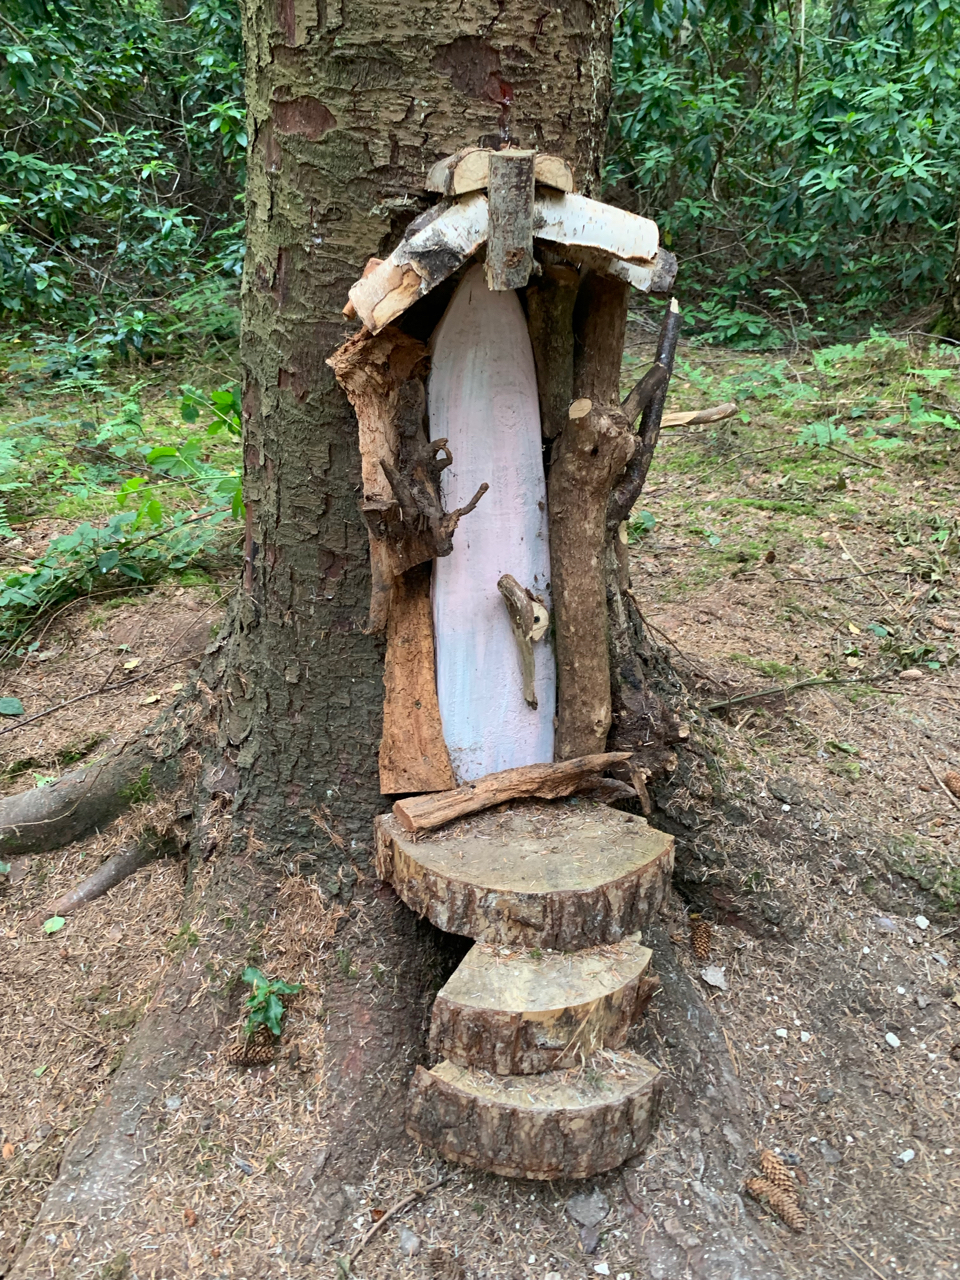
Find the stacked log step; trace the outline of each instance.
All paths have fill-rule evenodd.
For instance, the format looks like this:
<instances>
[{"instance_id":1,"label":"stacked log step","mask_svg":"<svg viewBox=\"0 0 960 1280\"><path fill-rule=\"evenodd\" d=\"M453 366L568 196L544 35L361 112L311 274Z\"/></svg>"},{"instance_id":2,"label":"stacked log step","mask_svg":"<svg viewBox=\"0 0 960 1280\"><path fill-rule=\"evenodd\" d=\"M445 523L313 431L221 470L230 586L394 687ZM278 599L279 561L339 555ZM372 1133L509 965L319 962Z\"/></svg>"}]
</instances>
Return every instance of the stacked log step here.
<instances>
[{"instance_id":1,"label":"stacked log step","mask_svg":"<svg viewBox=\"0 0 960 1280\"><path fill-rule=\"evenodd\" d=\"M582 799L548 803L521 801L459 821L417 838L391 815L377 818L378 871L408 905L442 929L478 940L436 999L431 1030L431 1049L443 1059L430 1071L419 1068L411 1087L408 1132L447 1159L503 1175L533 1178L584 1177L615 1167L641 1150L653 1126L660 1089L659 1073L649 1062L620 1048L657 986L640 932L661 903L673 866L673 840L637 817Z\"/></svg>"}]
</instances>

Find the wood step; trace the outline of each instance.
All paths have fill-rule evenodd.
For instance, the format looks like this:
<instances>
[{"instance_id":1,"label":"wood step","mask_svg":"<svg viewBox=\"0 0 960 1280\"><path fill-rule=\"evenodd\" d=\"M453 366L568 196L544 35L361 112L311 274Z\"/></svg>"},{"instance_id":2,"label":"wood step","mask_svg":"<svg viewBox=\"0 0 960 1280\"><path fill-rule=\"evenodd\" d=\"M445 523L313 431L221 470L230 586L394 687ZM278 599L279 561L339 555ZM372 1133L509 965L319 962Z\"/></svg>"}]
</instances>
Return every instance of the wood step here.
<instances>
[{"instance_id":1,"label":"wood step","mask_svg":"<svg viewBox=\"0 0 960 1280\"><path fill-rule=\"evenodd\" d=\"M662 1079L654 1064L634 1054L602 1052L589 1059L585 1068L575 1072L552 1072L535 1076L498 1076L443 1061L430 1071L419 1067L411 1085L407 1129L415 1140L436 1151L445 1159L504 1176L537 1179L584 1178L612 1169L641 1152L655 1123Z\"/></svg>"},{"instance_id":2,"label":"wood step","mask_svg":"<svg viewBox=\"0 0 960 1280\"><path fill-rule=\"evenodd\" d=\"M575 1067L600 1048L618 1048L648 1003L658 984L648 971L652 954L637 934L617 943L572 953L533 950L513 951L478 943L470 951L435 999L430 1034L430 1051L461 1066L478 1068L500 1075L525 1075Z\"/></svg>"},{"instance_id":3,"label":"wood step","mask_svg":"<svg viewBox=\"0 0 960 1280\"><path fill-rule=\"evenodd\" d=\"M568 951L614 942L643 929L662 901L673 867L673 837L652 828L641 818L583 799L549 802L525 801L489 810L417 838L404 831L393 814L376 818L377 870L407 905L443 930L492 943Z\"/></svg>"}]
</instances>

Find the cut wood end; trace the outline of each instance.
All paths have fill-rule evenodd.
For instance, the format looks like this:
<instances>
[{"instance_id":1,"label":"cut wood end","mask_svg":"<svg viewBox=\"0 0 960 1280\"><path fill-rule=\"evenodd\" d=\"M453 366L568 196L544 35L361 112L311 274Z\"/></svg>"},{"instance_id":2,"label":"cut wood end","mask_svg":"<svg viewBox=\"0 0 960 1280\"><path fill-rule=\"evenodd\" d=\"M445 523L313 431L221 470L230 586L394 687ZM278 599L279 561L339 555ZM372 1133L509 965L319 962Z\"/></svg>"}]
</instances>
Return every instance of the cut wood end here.
<instances>
[{"instance_id":1,"label":"cut wood end","mask_svg":"<svg viewBox=\"0 0 960 1280\"><path fill-rule=\"evenodd\" d=\"M568 194L575 191L574 170L562 157L518 149L494 152L491 148L470 147L436 162L429 171L425 183L426 190L447 197L464 195L487 189L489 178L490 155L534 157L534 174L536 183Z\"/></svg>"},{"instance_id":2,"label":"cut wood end","mask_svg":"<svg viewBox=\"0 0 960 1280\"><path fill-rule=\"evenodd\" d=\"M593 406L590 398L579 398L570 405L568 412L568 416L570 420L578 420L587 416L591 411Z\"/></svg>"},{"instance_id":3,"label":"cut wood end","mask_svg":"<svg viewBox=\"0 0 960 1280\"><path fill-rule=\"evenodd\" d=\"M534 1076L496 1076L441 1061L431 1072L419 1067L411 1086L407 1130L416 1140L439 1151L442 1158L504 1176L536 1179L585 1178L613 1168L641 1152L650 1136L663 1082L656 1066L635 1054L621 1053L614 1058L601 1053L588 1060L583 1072L551 1072Z\"/></svg>"}]
</instances>

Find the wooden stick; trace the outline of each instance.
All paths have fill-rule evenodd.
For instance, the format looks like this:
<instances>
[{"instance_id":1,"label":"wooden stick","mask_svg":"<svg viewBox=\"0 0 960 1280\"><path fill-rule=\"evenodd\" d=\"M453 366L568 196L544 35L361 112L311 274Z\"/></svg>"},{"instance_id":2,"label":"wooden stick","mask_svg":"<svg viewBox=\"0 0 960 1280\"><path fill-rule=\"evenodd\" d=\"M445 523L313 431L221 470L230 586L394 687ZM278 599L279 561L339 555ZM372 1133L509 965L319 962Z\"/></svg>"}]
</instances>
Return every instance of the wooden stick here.
<instances>
[{"instance_id":1,"label":"wooden stick","mask_svg":"<svg viewBox=\"0 0 960 1280\"><path fill-rule=\"evenodd\" d=\"M632 426L655 394L669 381L669 371L661 364L655 363L637 383L621 404L621 411Z\"/></svg>"},{"instance_id":2,"label":"wooden stick","mask_svg":"<svg viewBox=\"0 0 960 1280\"><path fill-rule=\"evenodd\" d=\"M613 535L629 514L639 497L645 483L659 437L670 374L672 370L681 327L681 316L676 299L672 297L661 329L656 354L656 362L667 370L668 376L643 411L639 431L639 444L620 482L615 486L608 502L606 525L608 534Z\"/></svg>"},{"instance_id":3,"label":"wooden stick","mask_svg":"<svg viewBox=\"0 0 960 1280\"><path fill-rule=\"evenodd\" d=\"M726 402L720 405L696 411L678 411L664 414L661 420L661 428L706 424L724 420L735 415L738 410L738 405L734 402Z\"/></svg>"},{"instance_id":4,"label":"wooden stick","mask_svg":"<svg viewBox=\"0 0 960 1280\"><path fill-rule=\"evenodd\" d=\"M629 759L632 752L606 752L554 763L530 765L489 774L453 790L429 795L414 796L395 802L392 811L405 830L415 833L436 828L456 819L511 800L529 797L552 799L575 792L585 780Z\"/></svg>"},{"instance_id":5,"label":"wooden stick","mask_svg":"<svg viewBox=\"0 0 960 1280\"><path fill-rule=\"evenodd\" d=\"M346 1258L346 1271L342 1267L343 1259L339 1260L338 1265L342 1275L348 1275L351 1267L361 1252L369 1242L390 1220L407 1207L450 1180L453 1175L448 1173L444 1175L422 1188L414 1190L397 1202L378 1219L364 1235L357 1246Z\"/></svg>"}]
</instances>

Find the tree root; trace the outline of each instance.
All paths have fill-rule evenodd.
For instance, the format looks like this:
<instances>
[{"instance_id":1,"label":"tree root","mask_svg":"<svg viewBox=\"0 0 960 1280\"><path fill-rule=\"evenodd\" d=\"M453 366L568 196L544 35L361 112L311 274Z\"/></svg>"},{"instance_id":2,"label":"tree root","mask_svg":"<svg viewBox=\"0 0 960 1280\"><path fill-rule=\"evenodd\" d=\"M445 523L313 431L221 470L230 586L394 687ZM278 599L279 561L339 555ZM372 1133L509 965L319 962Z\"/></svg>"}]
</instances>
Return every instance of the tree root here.
<instances>
[{"instance_id":1,"label":"tree root","mask_svg":"<svg viewBox=\"0 0 960 1280\"><path fill-rule=\"evenodd\" d=\"M202 742L204 722L209 719L212 697L201 681L198 688L190 689L139 736L120 746L116 751L90 765L68 772L54 782L0 799L0 860L56 850L106 825L128 808L150 798L156 793L173 789L182 778L187 745Z\"/></svg>"},{"instance_id":2,"label":"tree root","mask_svg":"<svg viewBox=\"0 0 960 1280\"><path fill-rule=\"evenodd\" d=\"M89 877L60 898L44 911L43 918L51 916L65 916L78 910L99 898L143 867L175 850L175 846L163 840L153 831L137 845L120 851L109 858Z\"/></svg>"}]
</instances>

